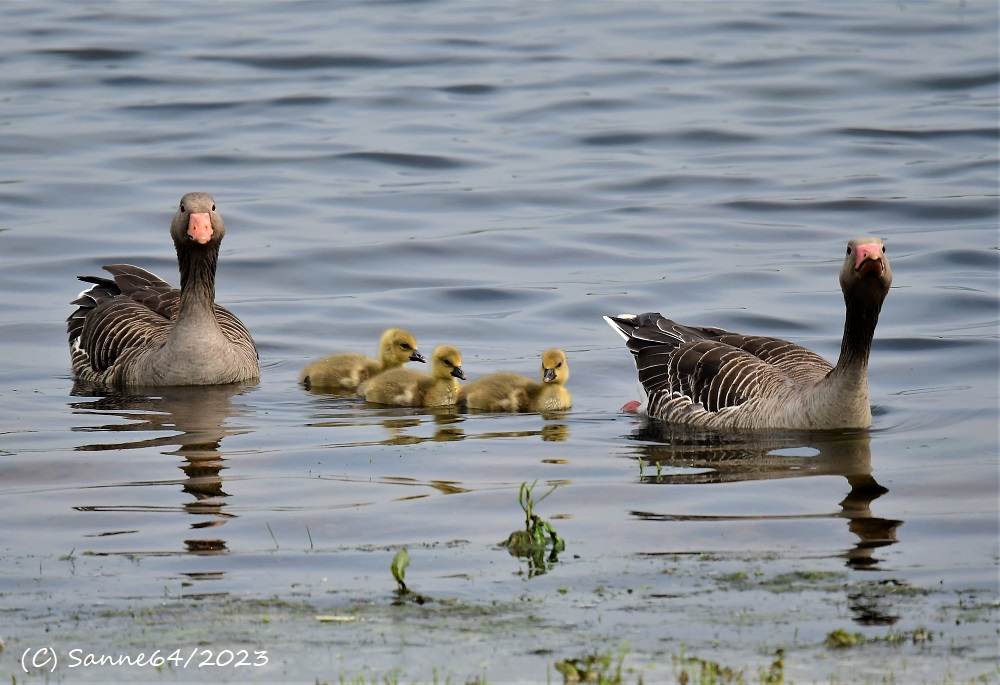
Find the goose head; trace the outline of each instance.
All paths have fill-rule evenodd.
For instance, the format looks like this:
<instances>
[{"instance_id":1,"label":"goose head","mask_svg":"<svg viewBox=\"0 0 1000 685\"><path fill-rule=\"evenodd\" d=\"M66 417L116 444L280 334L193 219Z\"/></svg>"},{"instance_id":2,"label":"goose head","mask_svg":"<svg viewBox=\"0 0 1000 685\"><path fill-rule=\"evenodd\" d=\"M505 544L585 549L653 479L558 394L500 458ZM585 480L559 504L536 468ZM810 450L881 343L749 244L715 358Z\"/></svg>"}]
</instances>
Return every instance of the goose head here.
<instances>
[{"instance_id":1,"label":"goose head","mask_svg":"<svg viewBox=\"0 0 1000 685\"><path fill-rule=\"evenodd\" d=\"M841 269L839 278L846 302L858 299L874 302L880 307L890 288L892 281L892 275L884 243L881 239L875 237L854 238L848 242L844 263Z\"/></svg>"},{"instance_id":2,"label":"goose head","mask_svg":"<svg viewBox=\"0 0 1000 685\"><path fill-rule=\"evenodd\" d=\"M462 359L461 354L457 348L449 345L441 345L434 350L431 363L431 375L436 379L449 379L451 376L465 381L466 377L461 367Z\"/></svg>"},{"instance_id":3,"label":"goose head","mask_svg":"<svg viewBox=\"0 0 1000 685\"><path fill-rule=\"evenodd\" d=\"M386 367L400 366L408 361L426 362L425 357L417 350L417 343L413 335L403 329L393 328L387 330L382 334L379 345L380 357L385 363Z\"/></svg>"},{"instance_id":4,"label":"goose head","mask_svg":"<svg viewBox=\"0 0 1000 685\"><path fill-rule=\"evenodd\" d=\"M541 376L543 383L550 383L561 385L569 378L569 371L565 353L559 349L550 349L543 353L541 368Z\"/></svg>"},{"instance_id":5,"label":"goose head","mask_svg":"<svg viewBox=\"0 0 1000 685\"><path fill-rule=\"evenodd\" d=\"M178 249L189 249L195 246L209 246L217 248L225 233L225 225L221 217L217 212L214 199L210 194L203 192L190 192L182 197L171 224L171 236Z\"/></svg>"}]
</instances>

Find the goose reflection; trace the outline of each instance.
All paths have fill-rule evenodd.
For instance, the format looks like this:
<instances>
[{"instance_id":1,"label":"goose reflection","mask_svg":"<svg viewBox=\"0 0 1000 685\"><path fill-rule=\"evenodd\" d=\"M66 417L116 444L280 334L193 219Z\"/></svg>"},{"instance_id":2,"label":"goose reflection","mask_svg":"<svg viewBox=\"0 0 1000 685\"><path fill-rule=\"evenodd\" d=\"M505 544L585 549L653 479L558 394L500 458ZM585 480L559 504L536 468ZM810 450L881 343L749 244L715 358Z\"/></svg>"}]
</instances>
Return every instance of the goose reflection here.
<instances>
[{"instance_id":1,"label":"goose reflection","mask_svg":"<svg viewBox=\"0 0 1000 685\"><path fill-rule=\"evenodd\" d=\"M105 394L97 388L77 383L71 395L88 399L69 403L75 414L88 414L116 420L103 425L73 428L77 432L109 434L108 441L79 445L77 451L90 451L168 448L162 454L181 458L180 469L185 476L180 482L183 491L193 498L183 505L187 513L208 518L191 525L192 530L216 528L235 515L225 512L227 494L223 489L222 471L227 467L220 446L224 437L245 433L251 430L229 425L229 420L240 415L243 409L231 399L257 386L250 384L238 384L219 386L165 387L148 390L149 394L143 394L141 389ZM226 542L218 536L184 540L189 552L205 554L226 552ZM134 432L168 431L172 434L134 440L119 440ZM120 510L136 511L135 505L124 505ZM76 507L82 510L93 510L93 507Z\"/></svg>"},{"instance_id":2,"label":"goose reflection","mask_svg":"<svg viewBox=\"0 0 1000 685\"><path fill-rule=\"evenodd\" d=\"M824 514L791 515L765 518L846 518L849 531L858 537L857 543L843 553L847 566L856 569L876 569L879 562L874 551L897 542L896 531L903 521L877 517L871 511L872 502L889 491L872 476L871 439L869 433L793 433L769 435L761 439L738 435L675 430L649 423L628 437L637 443L633 449L643 465L641 481L652 484L705 484L815 476L842 476L847 480L848 492L835 511ZM632 516L653 520L689 520L697 517L669 515L634 511ZM731 518L756 518L735 515ZM710 517L715 520L725 517Z\"/></svg>"}]
</instances>

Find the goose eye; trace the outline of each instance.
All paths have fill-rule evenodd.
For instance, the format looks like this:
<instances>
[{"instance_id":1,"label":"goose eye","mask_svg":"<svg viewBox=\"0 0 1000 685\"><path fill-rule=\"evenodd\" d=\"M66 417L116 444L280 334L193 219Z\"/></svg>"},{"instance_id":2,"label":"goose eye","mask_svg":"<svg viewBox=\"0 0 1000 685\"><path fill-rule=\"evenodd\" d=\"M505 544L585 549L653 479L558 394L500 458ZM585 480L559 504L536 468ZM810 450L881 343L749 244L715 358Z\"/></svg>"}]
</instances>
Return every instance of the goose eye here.
<instances>
[{"instance_id":1,"label":"goose eye","mask_svg":"<svg viewBox=\"0 0 1000 685\"><path fill-rule=\"evenodd\" d=\"M216 206L213 202L211 209L211 211L216 211Z\"/></svg>"},{"instance_id":2,"label":"goose eye","mask_svg":"<svg viewBox=\"0 0 1000 685\"><path fill-rule=\"evenodd\" d=\"M183 203L181 203L179 208L182 213L186 211L185 206Z\"/></svg>"},{"instance_id":3,"label":"goose eye","mask_svg":"<svg viewBox=\"0 0 1000 685\"><path fill-rule=\"evenodd\" d=\"M882 253L885 254L886 252L886 248L883 244L882 249Z\"/></svg>"},{"instance_id":4,"label":"goose eye","mask_svg":"<svg viewBox=\"0 0 1000 685\"><path fill-rule=\"evenodd\" d=\"M852 253L852 248L849 246L848 245L846 254L849 255L853 254Z\"/></svg>"}]
</instances>

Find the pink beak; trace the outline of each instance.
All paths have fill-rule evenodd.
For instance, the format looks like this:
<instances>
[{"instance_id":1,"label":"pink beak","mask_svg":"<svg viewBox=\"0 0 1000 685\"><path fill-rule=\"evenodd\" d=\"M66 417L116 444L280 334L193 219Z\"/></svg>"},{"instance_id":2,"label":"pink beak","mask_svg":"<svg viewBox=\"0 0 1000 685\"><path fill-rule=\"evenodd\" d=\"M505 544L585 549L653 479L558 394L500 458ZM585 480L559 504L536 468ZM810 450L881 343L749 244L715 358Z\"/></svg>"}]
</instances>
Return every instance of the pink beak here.
<instances>
[{"instance_id":1,"label":"pink beak","mask_svg":"<svg viewBox=\"0 0 1000 685\"><path fill-rule=\"evenodd\" d=\"M877 272L876 276L881 276L884 271L884 264L882 260L883 246L875 243L857 246L855 271L863 275L873 269Z\"/></svg>"},{"instance_id":2,"label":"pink beak","mask_svg":"<svg viewBox=\"0 0 1000 685\"><path fill-rule=\"evenodd\" d=\"M213 230L211 220L209 213L192 213L189 218L188 236L193 240L203 245L210 241L213 236Z\"/></svg>"}]
</instances>

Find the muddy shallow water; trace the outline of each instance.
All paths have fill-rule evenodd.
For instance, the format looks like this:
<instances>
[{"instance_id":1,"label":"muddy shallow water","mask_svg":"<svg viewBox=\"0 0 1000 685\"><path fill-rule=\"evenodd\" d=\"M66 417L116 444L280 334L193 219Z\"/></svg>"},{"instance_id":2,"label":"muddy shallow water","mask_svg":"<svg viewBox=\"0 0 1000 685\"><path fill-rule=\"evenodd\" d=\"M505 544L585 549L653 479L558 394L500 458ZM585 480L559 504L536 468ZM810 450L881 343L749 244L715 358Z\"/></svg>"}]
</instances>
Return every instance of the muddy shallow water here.
<instances>
[{"instance_id":1,"label":"muddy shallow water","mask_svg":"<svg viewBox=\"0 0 1000 685\"><path fill-rule=\"evenodd\" d=\"M0 31L4 170L0 195L0 585L0 674L19 681L335 682L342 678L558 683L557 662L623 650L627 681L675 682L696 656L758 679L781 648L786 677L795 682L953 682L997 675L998 450L997 11L995 3L802 5L778 3L520 5L247 3L217 5L132 3L105 7L58 2L15 6ZM680 434L617 410L636 393L633 362L601 314L656 310L681 321L790 338L834 359L839 349L844 307L835 277L847 238L868 233L886 239L895 278L877 329L870 372L874 427L864 432L721 437ZM63 324L80 282L107 263L132 262L178 282L166 228L179 195L195 188L212 191L228 226L219 268L218 299L246 322L261 351L259 384L101 396L72 382ZM558 345L568 352L574 410L545 416L392 409L297 387L296 374L310 359L335 350L373 351L379 332L392 324L412 330L426 354L439 342L458 345L470 378L499 369L534 374L540 351ZM559 485L535 510L566 542L556 559L515 557L497 543L525 524L518 489L537 480L536 495ZM138 655L156 650L198 657L154 667L74 665L72 654ZM389 562L403 545L412 557L405 580L424 603L397 596ZM835 631L858 637L850 647L827 641Z\"/></svg>"}]
</instances>

